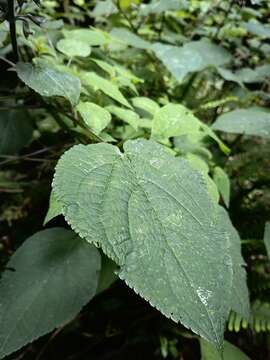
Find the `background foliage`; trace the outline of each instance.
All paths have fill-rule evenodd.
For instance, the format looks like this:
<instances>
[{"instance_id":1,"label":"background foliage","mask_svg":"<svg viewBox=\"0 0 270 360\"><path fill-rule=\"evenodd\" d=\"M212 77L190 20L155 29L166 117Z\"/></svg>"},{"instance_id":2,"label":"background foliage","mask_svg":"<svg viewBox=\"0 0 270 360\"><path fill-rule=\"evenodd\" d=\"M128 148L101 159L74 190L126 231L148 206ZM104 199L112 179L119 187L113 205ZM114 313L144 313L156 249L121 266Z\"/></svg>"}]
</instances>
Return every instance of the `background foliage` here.
<instances>
[{"instance_id":1,"label":"background foliage","mask_svg":"<svg viewBox=\"0 0 270 360\"><path fill-rule=\"evenodd\" d=\"M270 115L269 111L270 99L270 5L268 1L236 1L154 0L150 2L123 0L86 1L82 0L48 1L15 1L15 15L10 12L10 1L1 1L0 48L0 88L0 256L2 276L1 298L14 298L12 302L3 299L1 323L10 325L1 327L1 355L8 354L47 332L51 332L11 355L9 359L89 359L163 358L172 359L217 359L221 356L213 347L182 326L169 320L112 275L115 265L92 246L70 250L72 255L56 251L62 263L67 266L66 261L80 263L81 268L74 267L79 275L85 271L92 274L93 284L75 273L66 277L59 271L60 282L49 283L49 289L39 287L41 277L45 283L51 279L48 273L58 258L48 257L52 263L45 265L37 255L50 250L54 239L65 237L67 244L76 236L69 230L61 214L62 209L50 189L55 167L61 155L74 144L112 143L122 150L125 141L140 138L153 139L163 144L170 153L184 159L203 176L212 198L228 209L231 220L240 235L252 310L249 316L232 311L226 326L224 359L267 359L269 355L270 307L269 229L270 199ZM25 338L9 326L20 318L21 303L16 302L16 297L28 287L24 281L24 262L32 269L26 276L33 292L41 291L39 300L30 307L29 313L36 331ZM50 319L52 311L50 297L64 284L56 309L60 309L56 321ZM86 290L67 307L78 277ZM43 229L44 244L35 242L36 232ZM13 281L14 266L20 276L10 288L4 285ZM38 313L48 314L46 324L39 321ZM92 262L87 264L86 256L77 261L77 257L88 252ZM34 294L25 292L24 300L27 305Z\"/></svg>"}]
</instances>

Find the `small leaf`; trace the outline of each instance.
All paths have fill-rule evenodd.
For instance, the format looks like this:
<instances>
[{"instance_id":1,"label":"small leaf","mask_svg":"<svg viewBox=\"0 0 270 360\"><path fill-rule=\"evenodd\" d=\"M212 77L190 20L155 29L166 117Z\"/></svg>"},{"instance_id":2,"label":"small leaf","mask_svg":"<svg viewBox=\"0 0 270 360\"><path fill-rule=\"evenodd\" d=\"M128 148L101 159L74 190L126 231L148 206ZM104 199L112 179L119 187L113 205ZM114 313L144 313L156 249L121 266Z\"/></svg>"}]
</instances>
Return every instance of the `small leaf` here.
<instances>
[{"instance_id":1,"label":"small leaf","mask_svg":"<svg viewBox=\"0 0 270 360\"><path fill-rule=\"evenodd\" d=\"M82 117L86 125L97 135L99 135L102 130L109 124L111 120L111 116L109 111L94 103L88 102L81 102L77 105L76 109L78 110Z\"/></svg>"},{"instance_id":2,"label":"small leaf","mask_svg":"<svg viewBox=\"0 0 270 360\"><path fill-rule=\"evenodd\" d=\"M13 155L20 151L23 147L29 143L32 137L33 132L33 128L31 119L29 113L25 110L15 110L11 109L9 110L0 110L0 154L5 155Z\"/></svg>"},{"instance_id":3,"label":"small leaf","mask_svg":"<svg viewBox=\"0 0 270 360\"><path fill-rule=\"evenodd\" d=\"M268 38L270 37L270 28L259 22L254 20L251 20L248 22L240 24L249 32L258 36Z\"/></svg>"},{"instance_id":4,"label":"small leaf","mask_svg":"<svg viewBox=\"0 0 270 360\"><path fill-rule=\"evenodd\" d=\"M56 199L54 194L52 190L50 197L49 204L49 208L43 223L43 225L46 225L49 221L58 216L62 214L62 204Z\"/></svg>"},{"instance_id":5,"label":"small leaf","mask_svg":"<svg viewBox=\"0 0 270 360\"><path fill-rule=\"evenodd\" d=\"M118 12L118 10L116 6L113 1L114 0L105 0L103 1L101 0L97 2L95 7L93 11L91 12L91 16L95 17L104 16L106 17Z\"/></svg>"},{"instance_id":6,"label":"small leaf","mask_svg":"<svg viewBox=\"0 0 270 360\"><path fill-rule=\"evenodd\" d=\"M86 86L90 86L95 90L101 90L103 93L112 98L116 101L127 107L131 108L131 106L122 94L117 86L117 85L93 72L88 72L82 75L82 81Z\"/></svg>"},{"instance_id":7,"label":"small leaf","mask_svg":"<svg viewBox=\"0 0 270 360\"><path fill-rule=\"evenodd\" d=\"M90 55L91 51L91 47L87 44L86 43L79 40L71 39L62 39L57 42L57 49L64 54L69 57L72 58L77 56L82 57L87 57Z\"/></svg>"},{"instance_id":8,"label":"small leaf","mask_svg":"<svg viewBox=\"0 0 270 360\"><path fill-rule=\"evenodd\" d=\"M213 173L213 178L216 185L222 197L227 208L229 207L230 197L230 181L228 176L226 172L220 167L215 167Z\"/></svg>"},{"instance_id":9,"label":"small leaf","mask_svg":"<svg viewBox=\"0 0 270 360\"><path fill-rule=\"evenodd\" d=\"M106 256L102 253L101 260L101 269L100 273L98 286L97 290L97 294L106 290L115 282L118 278L116 274L118 268L116 264L116 263L111 260Z\"/></svg>"},{"instance_id":10,"label":"small leaf","mask_svg":"<svg viewBox=\"0 0 270 360\"><path fill-rule=\"evenodd\" d=\"M217 119L212 126L213 129L231 133L247 135L251 135L258 136L268 139L270 138L270 113L265 108L255 107L244 109L239 109L220 115Z\"/></svg>"},{"instance_id":11,"label":"small leaf","mask_svg":"<svg viewBox=\"0 0 270 360\"><path fill-rule=\"evenodd\" d=\"M238 348L232 344L227 341L224 342L224 345L223 356L208 342L202 339L200 340L201 352L201 360L250 360L250 358Z\"/></svg>"},{"instance_id":12,"label":"small leaf","mask_svg":"<svg viewBox=\"0 0 270 360\"><path fill-rule=\"evenodd\" d=\"M6 267L15 271L5 270L0 283L0 320L1 324L0 333L0 358L12 353L28 343L70 321L95 294L97 289L98 275L100 268L100 256L96 248L79 238L71 231L60 228L53 228L36 233L28 239L14 254Z\"/></svg>"},{"instance_id":13,"label":"small leaf","mask_svg":"<svg viewBox=\"0 0 270 360\"><path fill-rule=\"evenodd\" d=\"M111 32L110 34L117 39L122 42L133 47L141 49L150 49L151 45L151 44L132 32L125 28L114 28Z\"/></svg>"},{"instance_id":14,"label":"small leaf","mask_svg":"<svg viewBox=\"0 0 270 360\"><path fill-rule=\"evenodd\" d=\"M105 108L117 117L130 125L136 130L138 129L139 121L139 116L134 111L126 109L124 109L120 107L111 105L112 106L108 106Z\"/></svg>"},{"instance_id":15,"label":"small leaf","mask_svg":"<svg viewBox=\"0 0 270 360\"><path fill-rule=\"evenodd\" d=\"M152 49L158 57L178 81L182 81L189 72L195 72L200 71L210 66L220 66L229 62L232 56L223 48L214 44L207 40L200 40L187 43L181 47L166 45L159 43L152 44Z\"/></svg>"},{"instance_id":16,"label":"small leaf","mask_svg":"<svg viewBox=\"0 0 270 360\"><path fill-rule=\"evenodd\" d=\"M230 218L227 212L224 208L220 206L220 217L224 230L228 237L231 245L230 248L231 257L233 262L233 285L232 290L231 309L242 316L248 318L250 313L249 294L247 286L246 273L244 266L246 265L243 259L241 252L241 240L237 231L233 226L231 222Z\"/></svg>"},{"instance_id":17,"label":"small leaf","mask_svg":"<svg viewBox=\"0 0 270 360\"><path fill-rule=\"evenodd\" d=\"M146 112L148 115L152 116L156 115L155 114L159 109L160 108L158 104L154 101L146 97L135 97L133 98L132 99L132 103L134 107L142 110Z\"/></svg>"},{"instance_id":18,"label":"small leaf","mask_svg":"<svg viewBox=\"0 0 270 360\"><path fill-rule=\"evenodd\" d=\"M69 100L72 105L76 105L79 99L81 86L79 78L65 72L62 72L42 63L38 63L37 65L33 65L29 63L23 63L21 62L16 65L17 74L22 81L28 86L34 90L41 95L47 97L56 96L60 96L65 98Z\"/></svg>"},{"instance_id":19,"label":"small leaf","mask_svg":"<svg viewBox=\"0 0 270 360\"><path fill-rule=\"evenodd\" d=\"M99 46L107 44L109 41L109 34L107 34L107 36L101 31L97 29L77 29L73 30L63 30L63 34L65 38L69 40L83 42L88 45L93 46Z\"/></svg>"},{"instance_id":20,"label":"small leaf","mask_svg":"<svg viewBox=\"0 0 270 360\"><path fill-rule=\"evenodd\" d=\"M265 227L264 238L264 242L266 249L269 260L270 260L270 222L266 222Z\"/></svg>"},{"instance_id":21,"label":"small leaf","mask_svg":"<svg viewBox=\"0 0 270 360\"><path fill-rule=\"evenodd\" d=\"M160 141L165 140L171 137L190 134L194 135L199 141L204 135L200 132L200 121L193 115L191 111L182 105L176 104L167 104L158 110L155 114L152 125L152 138Z\"/></svg>"},{"instance_id":22,"label":"small leaf","mask_svg":"<svg viewBox=\"0 0 270 360\"><path fill-rule=\"evenodd\" d=\"M63 205L64 216L73 229L88 241L101 247L106 255L116 262L120 267L119 277L166 316L184 325L221 348L224 328L231 305L232 265L230 257L230 243L218 214L218 209L211 199L205 182L200 173L191 169L187 162L173 157L162 146L151 141L137 140L124 143L125 154L121 153L117 147L108 144L78 145L67 151L61 158L57 165L53 183L53 190L57 198Z\"/></svg>"}]
</instances>

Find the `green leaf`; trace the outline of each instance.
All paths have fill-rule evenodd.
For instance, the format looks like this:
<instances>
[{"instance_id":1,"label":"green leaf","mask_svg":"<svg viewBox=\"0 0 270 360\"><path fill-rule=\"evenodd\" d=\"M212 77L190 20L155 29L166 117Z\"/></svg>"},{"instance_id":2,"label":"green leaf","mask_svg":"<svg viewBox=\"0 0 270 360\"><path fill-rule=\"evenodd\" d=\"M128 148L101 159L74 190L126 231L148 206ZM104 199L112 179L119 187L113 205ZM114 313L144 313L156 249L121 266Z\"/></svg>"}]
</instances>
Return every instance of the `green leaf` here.
<instances>
[{"instance_id":1,"label":"green leaf","mask_svg":"<svg viewBox=\"0 0 270 360\"><path fill-rule=\"evenodd\" d=\"M157 111L153 119L151 137L156 140L163 141L171 137L183 135L191 134L192 137L195 136L197 140L202 139L203 135L200 131L200 121L193 115L191 111L182 105L170 103L164 106Z\"/></svg>"},{"instance_id":2,"label":"green leaf","mask_svg":"<svg viewBox=\"0 0 270 360\"><path fill-rule=\"evenodd\" d=\"M71 58L78 56L83 57L87 57L90 55L91 51L91 47L87 44L84 42L77 39L61 39L61 40L57 42L57 49L61 52L67 56Z\"/></svg>"},{"instance_id":3,"label":"green leaf","mask_svg":"<svg viewBox=\"0 0 270 360\"><path fill-rule=\"evenodd\" d=\"M0 358L5 356L17 350L24 345L51 331L55 328L65 324L70 321L91 298L95 295L100 267L100 256L96 248L79 238L71 231L60 228L52 228L37 233L25 241L12 257L7 266L8 270L4 271L0 284L0 319L1 323L0 334Z\"/></svg>"},{"instance_id":4,"label":"green leaf","mask_svg":"<svg viewBox=\"0 0 270 360\"><path fill-rule=\"evenodd\" d=\"M229 238L231 246L230 247L231 256L233 263L233 285L232 290L231 309L244 317L248 318L250 313L249 298L249 294L247 286L246 276L246 272L244 266L246 265L241 254L241 240L236 229L233 226L226 210L222 207L220 207L220 217L222 220L222 224L225 232Z\"/></svg>"},{"instance_id":5,"label":"green leaf","mask_svg":"<svg viewBox=\"0 0 270 360\"><path fill-rule=\"evenodd\" d=\"M97 290L97 294L106 290L115 282L118 278L116 274L118 268L116 264L116 263L111 260L106 256L102 253L101 260L101 269L100 273L98 286Z\"/></svg>"},{"instance_id":6,"label":"green leaf","mask_svg":"<svg viewBox=\"0 0 270 360\"><path fill-rule=\"evenodd\" d=\"M210 343L202 339L200 340L201 352L201 360L250 360L250 358L238 348L232 344L227 341L224 342L224 346L223 357L221 355Z\"/></svg>"},{"instance_id":7,"label":"green leaf","mask_svg":"<svg viewBox=\"0 0 270 360\"><path fill-rule=\"evenodd\" d=\"M270 260L270 222L266 222L265 226L264 237L264 242L266 249L269 260Z\"/></svg>"},{"instance_id":8,"label":"green leaf","mask_svg":"<svg viewBox=\"0 0 270 360\"><path fill-rule=\"evenodd\" d=\"M38 63L37 65L33 65L29 63L24 63L20 62L16 66L17 73L20 79L28 86L34 90L41 95L46 97L59 96L63 97L69 100L72 105L76 105L79 99L81 86L79 78L65 72L62 72L42 63Z\"/></svg>"},{"instance_id":9,"label":"green leaf","mask_svg":"<svg viewBox=\"0 0 270 360\"><path fill-rule=\"evenodd\" d=\"M154 116L155 114L159 109L160 108L158 104L154 101L146 97L136 97L132 98L132 103L134 107L142 110L146 112L146 115Z\"/></svg>"},{"instance_id":10,"label":"green leaf","mask_svg":"<svg viewBox=\"0 0 270 360\"><path fill-rule=\"evenodd\" d=\"M46 216L44 220L43 225L46 225L49 221L58 216L62 214L62 204L56 199L53 190L50 195L49 206Z\"/></svg>"},{"instance_id":11,"label":"green leaf","mask_svg":"<svg viewBox=\"0 0 270 360\"><path fill-rule=\"evenodd\" d=\"M133 47L141 49L150 49L151 45L151 44L132 32L125 28L114 28L111 32L110 34L117 39L122 42Z\"/></svg>"},{"instance_id":12,"label":"green leaf","mask_svg":"<svg viewBox=\"0 0 270 360\"><path fill-rule=\"evenodd\" d=\"M109 43L109 41L110 35L103 32L97 29L77 29L73 30L63 30L63 34L66 39L76 41L82 42L88 45L93 46L100 46Z\"/></svg>"},{"instance_id":13,"label":"green leaf","mask_svg":"<svg viewBox=\"0 0 270 360\"><path fill-rule=\"evenodd\" d=\"M202 157L190 152L186 153L184 157L189 163L192 168L201 172L206 182L207 187L209 192L209 194L215 203L219 203L219 195L217 187L211 178L208 174L209 170L208 164L202 159Z\"/></svg>"},{"instance_id":14,"label":"green leaf","mask_svg":"<svg viewBox=\"0 0 270 360\"><path fill-rule=\"evenodd\" d=\"M179 11L179 10L187 8L189 6L188 1L189 0L159 0L157 1L153 1L148 4L144 4L144 6L140 8L140 14L144 16L147 16L151 14L160 14L168 10L172 10Z\"/></svg>"},{"instance_id":15,"label":"green leaf","mask_svg":"<svg viewBox=\"0 0 270 360\"><path fill-rule=\"evenodd\" d=\"M99 135L102 130L110 123L111 119L111 115L109 111L94 103L88 102L81 102L77 105L76 109L78 110L82 117L86 125L97 135Z\"/></svg>"},{"instance_id":16,"label":"green leaf","mask_svg":"<svg viewBox=\"0 0 270 360\"><path fill-rule=\"evenodd\" d=\"M236 82L242 85L242 83L258 83L263 82L269 78L270 78L270 64L267 64L256 67L255 69L247 68L243 68L233 72L231 70L222 68L218 68L218 71L220 74L225 80L232 81Z\"/></svg>"},{"instance_id":17,"label":"green leaf","mask_svg":"<svg viewBox=\"0 0 270 360\"><path fill-rule=\"evenodd\" d=\"M217 142L222 151L226 153L226 154L230 151L227 147L206 124L202 123L199 119L195 117L191 111L184 106L179 104L175 104L169 103L161 108L156 112L152 122L152 131L151 136L152 138L161 142L166 142L171 137L175 137L186 136L188 141L192 143L200 143L204 137L208 136Z\"/></svg>"},{"instance_id":18,"label":"green leaf","mask_svg":"<svg viewBox=\"0 0 270 360\"><path fill-rule=\"evenodd\" d=\"M213 179L222 197L227 208L229 207L230 197L230 180L226 172L220 167L216 166L214 169L213 174Z\"/></svg>"},{"instance_id":19,"label":"green leaf","mask_svg":"<svg viewBox=\"0 0 270 360\"><path fill-rule=\"evenodd\" d=\"M258 36L263 37L269 38L270 36L270 28L259 22L257 21L251 20L248 22L240 24L249 32L253 34Z\"/></svg>"},{"instance_id":20,"label":"green leaf","mask_svg":"<svg viewBox=\"0 0 270 360\"><path fill-rule=\"evenodd\" d=\"M0 154L7 155L13 155L20 151L23 147L29 143L32 137L33 129L32 122L28 112L25 110L15 110L12 109L8 110L0 110Z\"/></svg>"},{"instance_id":21,"label":"green leaf","mask_svg":"<svg viewBox=\"0 0 270 360\"><path fill-rule=\"evenodd\" d=\"M82 78L82 82L87 86L88 86L92 87L95 91L100 89L103 93L112 98L116 101L127 107L131 108L131 106L122 94L119 89L117 85L93 72L88 72L83 74Z\"/></svg>"},{"instance_id":22,"label":"green leaf","mask_svg":"<svg viewBox=\"0 0 270 360\"><path fill-rule=\"evenodd\" d=\"M156 55L163 63L171 73L178 81L182 81L189 72L195 72L200 71L210 66L220 66L228 63L231 59L231 55L223 48L214 44L207 40L200 40L187 43L181 47L166 45L159 43L152 44L152 49Z\"/></svg>"},{"instance_id":23,"label":"green leaf","mask_svg":"<svg viewBox=\"0 0 270 360\"><path fill-rule=\"evenodd\" d=\"M255 107L244 109L239 109L220 115L217 119L212 126L213 129L231 133L259 136L268 139L270 138L270 113L265 108Z\"/></svg>"},{"instance_id":24,"label":"green leaf","mask_svg":"<svg viewBox=\"0 0 270 360\"><path fill-rule=\"evenodd\" d=\"M97 17L101 16L105 16L105 17L109 16L114 13L116 13L119 11L113 2L113 0L109 0L101 1L101 0L97 2L95 7L93 11L91 11L91 16Z\"/></svg>"},{"instance_id":25,"label":"green leaf","mask_svg":"<svg viewBox=\"0 0 270 360\"><path fill-rule=\"evenodd\" d=\"M124 109L120 107L111 105L112 106L107 106L106 109L123 121L129 124L130 125L136 130L138 129L139 120L139 116L134 111L126 109Z\"/></svg>"},{"instance_id":26,"label":"green leaf","mask_svg":"<svg viewBox=\"0 0 270 360\"><path fill-rule=\"evenodd\" d=\"M108 144L80 145L74 147L63 155L58 163L53 183L53 189L58 201L63 203L63 214L73 229L88 241L101 247L107 256L114 260L120 267L119 277L166 316L184 325L221 348L224 327L230 307L232 279L232 265L229 253L229 243L220 224L217 207L211 200L204 180L199 172L192 170L186 161L181 161L168 154L164 147L151 141L139 140L124 143L125 154L121 153L117 147Z\"/></svg>"}]
</instances>

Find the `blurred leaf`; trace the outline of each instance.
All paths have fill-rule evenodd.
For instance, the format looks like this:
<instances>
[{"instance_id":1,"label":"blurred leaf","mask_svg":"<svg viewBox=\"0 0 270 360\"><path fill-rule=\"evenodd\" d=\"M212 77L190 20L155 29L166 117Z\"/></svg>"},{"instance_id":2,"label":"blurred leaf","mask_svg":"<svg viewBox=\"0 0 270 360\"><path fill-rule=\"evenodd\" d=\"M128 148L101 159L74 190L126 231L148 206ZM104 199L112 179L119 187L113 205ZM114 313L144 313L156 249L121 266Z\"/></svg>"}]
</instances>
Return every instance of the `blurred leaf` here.
<instances>
[{"instance_id":1,"label":"blurred leaf","mask_svg":"<svg viewBox=\"0 0 270 360\"><path fill-rule=\"evenodd\" d=\"M88 102L81 102L77 105L76 109L78 110L82 117L86 125L97 135L99 135L102 130L107 127L111 120L111 116L109 112L104 108L94 103Z\"/></svg>"},{"instance_id":2,"label":"blurred leaf","mask_svg":"<svg viewBox=\"0 0 270 360\"><path fill-rule=\"evenodd\" d=\"M111 105L112 106L107 106L106 109L117 117L130 125L136 130L138 129L139 117L134 111L126 109L124 109L120 107Z\"/></svg>"},{"instance_id":3,"label":"blurred leaf","mask_svg":"<svg viewBox=\"0 0 270 360\"><path fill-rule=\"evenodd\" d=\"M133 98L132 99L132 103L134 107L140 109L144 111L150 115L150 116L154 116L155 114L159 109L159 105L154 101L153 100L146 97L135 97Z\"/></svg>"},{"instance_id":4,"label":"blurred leaf","mask_svg":"<svg viewBox=\"0 0 270 360\"><path fill-rule=\"evenodd\" d=\"M251 20L248 22L240 24L249 32L258 36L263 37L269 38L270 36L270 27L268 27L265 25L259 22L254 20Z\"/></svg>"},{"instance_id":5,"label":"blurred leaf","mask_svg":"<svg viewBox=\"0 0 270 360\"><path fill-rule=\"evenodd\" d=\"M95 91L100 89L103 93L112 98L116 101L127 107L131 108L131 106L124 96L122 94L119 89L117 85L93 72L86 72L88 73L84 73L81 77L83 83L88 86L92 87Z\"/></svg>"},{"instance_id":6,"label":"blurred leaf","mask_svg":"<svg viewBox=\"0 0 270 360\"><path fill-rule=\"evenodd\" d=\"M267 254L270 261L270 222L266 222L265 226L264 237L264 242L267 252Z\"/></svg>"},{"instance_id":7,"label":"blurred leaf","mask_svg":"<svg viewBox=\"0 0 270 360\"><path fill-rule=\"evenodd\" d=\"M214 169L213 174L213 178L216 185L222 197L227 208L229 207L230 197L230 180L227 174L221 167L217 166Z\"/></svg>"},{"instance_id":8,"label":"blurred leaf","mask_svg":"<svg viewBox=\"0 0 270 360\"><path fill-rule=\"evenodd\" d=\"M117 272L118 268L117 264L102 253L101 260L101 268L98 285L97 291L97 294L106 290L118 279Z\"/></svg>"},{"instance_id":9,"label":"blurred leaf","mask_svg":"<svg viewBox=\"0 0 270 360\"><path fill-rule=\"evenodd\" d=\"M107 17L110 16L110 15L118 12L118 10L116 6L113 1L114 0L107 0L103 1L99 0L96 4L95 8L93 10L90 14L91 16L98 17L103 16Z\"/></svg>"},{"instance_id":10,"label":"blurred leaf","mask_svg":"<svg viewBox=\"0 0 270 360\"><path fill-rule=\"evenodd\" d=\"M202 339L200 339L201 353L201 360L250 360L250 358L245 355L241 350L232 344L227 341L224 342L224 347L223 356L208 342Z\"/></svg>"},{"instance_id":11,"label":"blurred leaf","mask_svg":"<svg viewBox=\"0 0 270 360\"><path fill-rule=\"evenodd\" d=\"M225 232L229 238L230 242L230 251L232 260L233 268L233 282L231 298L231 310L232 310L244 317L249 317L250 311L249 297L249 293L247 285L247 281L246 272L244 266L246 265L241 253L241 240L237 231L234 227L230 219L228 212L224 208L220 206L219 208L223 221L223 227Z\"/></svg>"},{"instance_id":12,"label":"blurred leaf","mask_svg":"<svg viewBox=\"0 0 270 360\"><path fill-rule=\"evenodd\" d=\"M88 45L91 46L99 46L107 44L109 41L109 34L106 35L101 31L97 29L76 29L74 30L63 30L63 34L66 39L76 41L83 42Z\"/></svg>"},{"instance_id":13,"label":"blurred leaf","mask_svg":"<svg viewBox=\"0 0 270 360\"><path fill-rule=\"evenodd\" d=\"M85 304L95 295L98 281L98 273L100 269L100 256L97 249L81 239L71 231L60 228L53 228L36 233L28 239L14 254L8 264L8 268L15 271L5 270L0 283L0 317L1 321L0 336L0 354L1 358L17 350L24 345L72 320Z\"/></svg>"},{"instance_id":14,"label":"blurred leaf","mask_svg":"<svg viewBox=\"0 0 270 360\"><path fill-rule=\"evenodd\" d=\"M89 56L91 52L91 47L87 44L77 39L61 39L61 40L57 42L57 49L64 54L69 57L72 58L76 56L85 57Z\"/></svg>"},{"instance_id":15,"label":"blurred leaf","mask_svg":"<svg viewBox=\"0 0 270 360\"><path fill-rule=\"evenodd\" d=\"M140 4L141 0L119 0L119 5L122 9L126 9L130 7L133 4L137 5Z\"/></svg>"},{"instance_id":16,"label":"blurred leaf","mask_svg":"<svg viewBox=\"0 0 270 360\"><path fill-rule=\"evenodd\" d=\"M158 57L178 81L182 81L189 72L195 72L200 71L210 66L214 66L218 67L227 63L231 60L231 56L229 52L220 46L213 44L207 40L200 40L187 43L181 47L166 45L159 43L152 44L152 49Z\"/></svg>"},{"instance_id":17,"label":"blurred leaf","mask_svg":"<svg viewBox=\"0 0 270 360\"><path fill-rule=\"evenodd\" d=\"M225 113L219 116L212 126L212 129L226 132L246 135L250 135L259 136L268 139L270 138L270 113L265 108L255 107L252 107L244 109L237 109L230 112Z\"/></svg>"},{"instance_id":18,"label":"blurred leaf","mask_svg":"<svg viewBox=\"0 0 270 360\"><path fill-rule=\"evenodd\" d=\"M13 155L17 153L25 146L29 143L32 137L33 131L33 127L31 119L29 113L25 110L17 110L11 109L9 110L0 110L0 154L5 155Z\"/></svg>"},{"instance_id":19,"label":"blurred leaf","mask_svg":"<svg viewBox=\"0 0 270 360\"><path fill-rule=\"evenodd\" d=\"M110 34L117 39L122 42L133 47L141 49L150 49L151 45L152 44L148 42L142 39L142 38L125 28L113 28L113 29Z\"/></svg>"},{"instance_id":20,"label":"blurred leaf","mask_svg":"<svg viewBox=\"0 0 270 360\"><path fill-rule=\"evenodd\" d=\"M200 131L200 121L193 115L191 111L182 105L176 104L167 104L158 110L155 114L152 125L152 138L156 140L162 141L166 140L171 137L183 135L187 135L194 136L198 141L204 136Z\"/></svg>"}]
</instances>

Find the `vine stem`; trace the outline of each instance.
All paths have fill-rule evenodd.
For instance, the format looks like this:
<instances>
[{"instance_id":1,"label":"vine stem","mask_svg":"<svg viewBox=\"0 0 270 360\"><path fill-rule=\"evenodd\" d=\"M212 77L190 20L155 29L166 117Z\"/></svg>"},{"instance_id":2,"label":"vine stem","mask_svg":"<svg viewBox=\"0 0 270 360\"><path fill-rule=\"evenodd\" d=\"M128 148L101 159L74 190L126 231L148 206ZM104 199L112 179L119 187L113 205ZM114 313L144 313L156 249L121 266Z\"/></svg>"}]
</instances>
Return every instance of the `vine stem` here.
<instances>
[{"instance_id":1,"label":"vine stem","mask_svg":"<svg viewBox=\"0 0 270 360\"><path fill-rule=\"evenodd\" d=\"M19 58L18 53L17 38L16 31L16 25L15 12L14 7L15 9L14 0L8 0L8 19L10 30L10 34L13 52L14 60L15 63L18 62Z\"/></svg>"}]
</instances>

